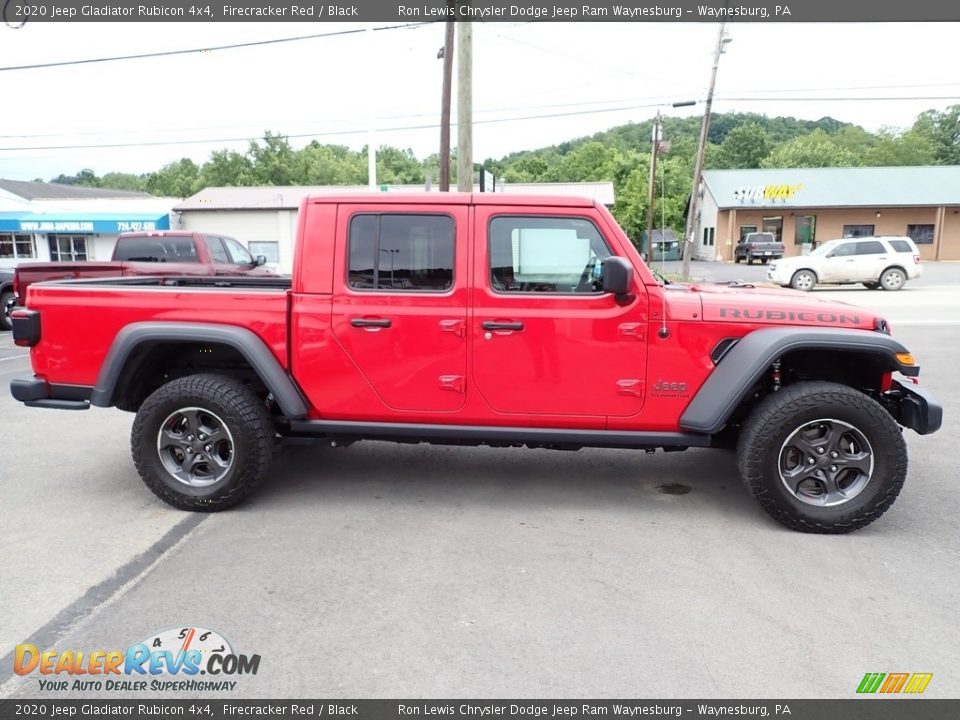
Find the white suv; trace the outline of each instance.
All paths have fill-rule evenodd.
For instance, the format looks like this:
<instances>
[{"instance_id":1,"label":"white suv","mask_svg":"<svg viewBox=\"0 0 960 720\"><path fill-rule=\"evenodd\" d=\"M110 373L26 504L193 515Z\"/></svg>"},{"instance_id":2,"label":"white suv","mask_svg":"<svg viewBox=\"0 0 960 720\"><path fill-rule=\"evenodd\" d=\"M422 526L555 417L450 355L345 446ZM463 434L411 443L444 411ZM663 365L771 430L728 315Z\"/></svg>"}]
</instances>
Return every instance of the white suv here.
<instances>
[{"instance_id":1,"label":"white suv","mask_svg":"<svg viewBox=\"0 0 960 720\"><path fill-rule=\"evenodd\" d=\"M768 266L767 279L779 285L809 292L817 284L850 284L861 283L870 289L882 288L891 291L901 289L908 279L914 279L922 274L921 260L918 249L911 238L896 236L879 236L838 239L825 242L807 255L779 259Z\"/></svg>"}]
</instances>

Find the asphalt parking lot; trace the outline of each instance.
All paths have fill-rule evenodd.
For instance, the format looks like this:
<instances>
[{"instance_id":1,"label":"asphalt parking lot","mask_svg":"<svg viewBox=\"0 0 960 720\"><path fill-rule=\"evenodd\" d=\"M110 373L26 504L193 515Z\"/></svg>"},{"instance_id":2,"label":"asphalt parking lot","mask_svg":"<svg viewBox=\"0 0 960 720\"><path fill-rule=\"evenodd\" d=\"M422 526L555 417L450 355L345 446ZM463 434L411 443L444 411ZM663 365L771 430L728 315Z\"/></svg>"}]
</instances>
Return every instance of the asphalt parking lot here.
<instances>
[{"instance_id":1,"label":"asphalt parking lot","mask_svg":"<svg viewBox=\"0 0 960 720\"><path fill-rule=\"evenodd\" d=\"M924 438L908 431L911 469L902 495L883 519L849 536L816 536L792 532L771 521L740 485L733 455L713 450L647 455L633 451L591 450L569 453L538 450L405 446L363 441L345 449L289 447L254 498L233 511L213 515L187 514L168 508L142 486L129 455L131 415L114 410L50 411L22 407L6 393L10 378L29 372L27 354L0 333L0 608L0 696L40 697L38 680L13 676L11 652L21 641L62 650L122 649L166 629L193 626L217 630L240 652L262 656L258 674L240 677L232 697L851 697L865 672L933 672L926 696L959 697L960 495L957 467L959 385L953 376L960 353L960 264L927 264L924 277L896 294L860 289L818 289L813 293L880 309L922 365L922 383L939 395L946 409L942 431ZM692 273L709 279L762 281L765 268L697 263ZM92 691L65 696L144 697L144 693ZM670 482L688 486L687 495L664 494L657 488Z\"/></svg>"}]
</instances>

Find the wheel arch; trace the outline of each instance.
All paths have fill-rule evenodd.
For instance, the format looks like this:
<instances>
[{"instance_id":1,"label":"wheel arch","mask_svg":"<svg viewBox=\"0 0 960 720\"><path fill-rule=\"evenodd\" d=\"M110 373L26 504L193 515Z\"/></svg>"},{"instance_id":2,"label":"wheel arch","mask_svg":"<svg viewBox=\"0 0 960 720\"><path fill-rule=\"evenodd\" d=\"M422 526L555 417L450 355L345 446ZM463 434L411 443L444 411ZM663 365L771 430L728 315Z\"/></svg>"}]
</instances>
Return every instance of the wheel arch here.
<instances>
[{"instance_id":1,"label":"wheel arch","mask_svg":"<svg viewBox=\"0 0 960 720\"><path fill-rule=\"evenodd\" d=\"M682 414L679 425L685 431L716 434L723 428L776 360L785 359L785 363L797 358L836 353L853 359L866 361L870 369L879 372L900 372L906 375L917 375L920 368L914 365L904 366L896 357L897 353L908 353L907 348L890 336L875 331L832 328L791 328L761 329L748 334L729 350L695 395Z\"/></svg>"},{"instance_id":2,"label":"wheel arch","mask_svg":"<svg viewBox=\"0 0 960 720\"><path fill-rule=\"evenodd\" d=\"M172 359L184 358L185 353L205 353L211 357L198 359L195 366L199 372L215 372L218 366L249 371L273 397L283 416L296 419L305 418L308 408L302 394L276 358L262 340L249 329L234 326L199 323L144 322L129 324L118 333L106 355L90 398L92 406L106 407L122 405L143 399L144 391L156 382L156 373L166 371Z\"/></svg>"}]
</instances>

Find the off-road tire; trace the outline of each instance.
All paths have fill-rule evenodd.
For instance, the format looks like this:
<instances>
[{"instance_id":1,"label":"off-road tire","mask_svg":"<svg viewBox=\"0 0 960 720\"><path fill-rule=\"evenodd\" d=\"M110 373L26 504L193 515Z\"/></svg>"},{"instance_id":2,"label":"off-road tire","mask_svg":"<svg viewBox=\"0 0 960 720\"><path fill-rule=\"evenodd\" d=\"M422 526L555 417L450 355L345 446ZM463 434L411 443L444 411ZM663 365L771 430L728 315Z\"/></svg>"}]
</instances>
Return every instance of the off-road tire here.
<instances>
[{"instance_id":1,"label":"off-road tire","mask_svg":"<svg viewBox=\"0 0 960 720\"><path fill-rule=\"evenodd\" d=\"M772 517L789 528L803 532L835 534L846 533L864 527L880 517L895 501L904 483L908 463L907 450L900 428L889 413L872 398L847 386L826 382L806 382L788 386L770 395L758 404L743 426L738 445L738 464L742 478L748 489ZM819 506L798 499L781 480L780 453L789 437L799 428L819 419L830 419L853 426L868 440L873 456L872 472L867 483L857 495L839 505Z\"/></svg>"},{"instance_id":2,"label":"off-road tire","mask_svg":"<svg viewBox=\"0 0 960 720\"><path fill-rule=\"evenodd\" d=\"M888 291L898 291L904 286L907 280L906 272L902 268L896 267L892 267L885 270L880 276L879 283L883 290Z\"/></svg>"},{"instance_id":3,"label":"off-road tire","mask_svg":"<svg viewBox=\"0 0 960 720\"><path fill-rule=\"evenodd\" d=\"M0 294L0 330L7 331L12 330L12 320L8 313L8 306L12 307L12 302L14 298L14 293L11 291L6 291Z\"/></svg>"},{"instance_id":4,"label":"off-road tire","mask_svg":"<svg viewBox=\"0 0 960 720\"><path fill-rule=\"evenodd\" d=\"M138 471L147 487L160 499L178 509L205 512L221 511L236 505L250 494L266 474L273 454L275 429L263 401L241 382L225 376L213 374L198 374L176 379L160 387L144 401L137 412L131 435L131 451ZM205 487L194 487L177 480L164 466L158 447L158 435L165 420L178 410L193 407L204 408L222 420L232 439L231 465L225 475L213 484Z\"/></svg>"},{"instance_id":5,"label":"off-road tire","mask_svg":"<svg viewBox=\"0 0 960 720\"><path fill-rule=\"evenodd\" d=\"M793 289L807 292L812 290L816 286L818 278L812 270L802 269L795 272L791 278L790 285ZM810 280L809 285L802 279L805 276L809 276Z\"/></svg>"}]
</instances>

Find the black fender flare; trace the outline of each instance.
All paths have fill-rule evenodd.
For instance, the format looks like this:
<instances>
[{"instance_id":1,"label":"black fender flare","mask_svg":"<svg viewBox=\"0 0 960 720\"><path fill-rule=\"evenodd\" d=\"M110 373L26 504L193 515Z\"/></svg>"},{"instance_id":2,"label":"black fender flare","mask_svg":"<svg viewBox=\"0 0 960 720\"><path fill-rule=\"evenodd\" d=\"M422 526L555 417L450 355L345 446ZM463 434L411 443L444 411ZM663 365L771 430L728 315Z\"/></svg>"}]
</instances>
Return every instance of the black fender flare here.
<instances>
[{"instance_id":1,"label":"black fender flare","mask_svg":"<svg viewBox=\"0 0 960 720\"><path fill-rule=\"evenodd\" d=\"M889 370L913 376L920 374L917 365L904 366L895 355L909 352L903 345L888 335L876 331L833 328L807 328L787 327L756 330L745 336L723 355L722 360L706 380L682 414L679 425L683 431L713 434L719 432L749 391L776 359L793 350L806 349L835 350L868 353L882 358Z\"/></svg>"},{"instance_id":2,"label":"black fender flare","mask_svg":"<svg viewBox=\"0 0 960 720\"><path fill-rule=\"evenodd\" d=\"M126 326L117 334L103 362L96 383L90 397L91 404L100 407L112 407L116 387L129 358L135 349L145 343L209 342L226 345L238 351L247 361L273 396L280 409L287 418L301 419L307 416L308 407L299 389L263 341L251 331L242 327L204 323L164 322L137 322Z\"/></svg>"}]
</instances>

